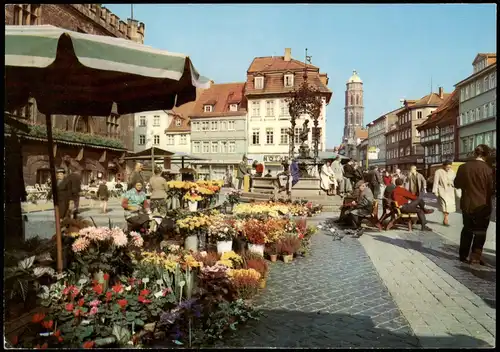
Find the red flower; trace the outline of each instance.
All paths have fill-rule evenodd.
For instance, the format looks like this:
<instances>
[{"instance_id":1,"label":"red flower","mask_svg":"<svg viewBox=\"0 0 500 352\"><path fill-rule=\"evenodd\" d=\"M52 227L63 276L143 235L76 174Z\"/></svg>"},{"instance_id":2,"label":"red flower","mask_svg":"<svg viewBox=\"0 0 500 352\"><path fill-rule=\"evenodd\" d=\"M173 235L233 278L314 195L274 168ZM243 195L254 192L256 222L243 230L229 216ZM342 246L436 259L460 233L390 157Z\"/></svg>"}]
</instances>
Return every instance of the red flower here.
<instances>
[{"instance_id":1,"label":"red flower","mask_svg":"<svg viewBox=\"0 0 500 352\"><path fill-rule=\"evenodd\" d=\"M108 273L104 273L103 277L105 281L109 280L110 276Z\"/></svg>"},{"instance_id":2,"label":"red flower","mask_svg":"<svg viewBox=\"0 0 500 352\"><path fill-rule=\"evenodd\" d=\"M81 311L83 310L77 309L74 311L74 316L77 317L81 316L83 312Z\"/></svg>"},{"instance_id":3,"label":"red flower","mask_svg":"<svg viewBox=\"0 0 500 352\"><path fill-rule=\"evenodd\" d=\"M86 341L88 342L84 342L82 347L85 349L92 349L94 347L95 343L94 341Z\"/></svg>"},{"instance_id":4,"label":"red flower","mask_svg":"<svg viewBox=\"0 0 500 352\"><path fill-rule=\"evenodd\" d=\"M59 336L58 339L59 342L63 342L64 341L63 337Z\"/></svg>"},{"instance_id":5,"label":"red flower","mask_svg":"<svg viewBox=\"0 0 500 352\"><path fill-rule=\"evenodd\" d=\"M138 299L139 302L147 304L152 302L150 301L152 300L149 300L142 296L139 296Z\"/></svg>"},{"instance_id":6,"label":"red flower","mask_svg":"<svg viewBox=\"0 0 500 352\"><path fill-rule=\"evenodd\" d=\"M132 286L134 285L135 281L135 279L133 278L129 278L128 281L129 285Z\"/></svg>"},{"instance_id":7,"label":"red flower","mask_svg":"<svg viewBox=\"0 0 500 352\"><path fill-rule=\"evenodd\" d=\"M118 294L118 293L122 292L123 288L123 284L122 286L121 283L117 283L119 284L114 285L112 288L113 291Z\"/></svg>"},{"instance_id":8,"label":"red flower","mask_svg":"<svg viewBox=\"0 0 500 352\"><path fill-rule=\"evenodd\" d=\"M150 292L149 290L145 289L144 289L140 291L140 296L147 296Z\"/></svg>"},{"instance_id":9,"label":"red flower","mask_svg":"<svg viewBox=\"0 0 500 352\"><path fill-rule=\"evenodd\" d=\"M112 292L110 291L109 290L106 294L106 301L109 302L111 300L112 296Z\"/></svg>"},{"instance_id":10,"label":"red flower","mask_svg":"<svg viewBox=\"0 0 500 352\"><path fill-rule=\"evenodd\" d=\"M46 343L44 343L44 344L40 346L38 343L35 347L35 349L46 349L48 348L48 344Z\"/></svg>"},{"instance_id":11,"label":"red flower","mask_svg":"<svg viewBox=\"0 0 500 352\"><path fill-rule=\"evenodd\" d=\"M62 336L61 335L61 331L59 330L58 330L54 332L53 336L58 337Z\"/></svg>"},{"instance_id":12,"label":"red flower","mask_svg":"<svg viewBox=\"0 0 500 352\"><path fill-rule=\"evenodd\" d=\"M43 313L37 313L33 315L32 320L33 323L39 323L44 320L45 316L45 314Z\"/></svg>"},{"instance_id":13,"label":"red flower","mask_svg":"<svg viewBox=\"0 0 500 352\"><path fill-rule=\"evenodd\" d=\"M51 321L44 321L42 322L42 326L47 329L52 329L52 328L54 324L53 320L49 320Z\"/></svg>"},{"instance_id":14,"label":"red flower","mask_svg":"<svg viewBox=\"0 0 500 352\"><path fill-rule=\"evenodd\" d=\"M121 308L125 308L127 306L128 302L126 299L120 299L122 300L118 300L117 302L120 306Z\"/></svg>"},{"instance_id":15,"label":"red flower","mask_svg":"<svg viewBox=\"0 0 500 352\"><path fill-rule=\"evenodd\" d=\"M163 296L165 296L173 291L169 288L165 288L164 290L163 288Z\"/></svg>"},{"instance_id":16,"label":"red flower","mask_svg":"<svg viewBox=\"0 0 500 352\"><path fill-rule=\"evenodd\" d=\"M78 302L78 304L81 308L83 306L85 302L84 299L85 298L81 298Z\"/></svg>"},{"instance_id":17,"label":"red flower","mask_svg":"<svg viewBox=\"0 0 500 352\"><path fill-rule=\"evenodd\" d=\"M12 345L14 345L14 346L18 344L19 340L18 336L16 335L17 336L13 336L11 340Z\"/></svg>"},{"instance_id":18,"label":"red flower","mask_svg":"<svg viewBox=\"0 0 500 352\"><path fill-rule=\"evenodd\" d=\"M71 303L67 303L69 304L66 304L65 309L70 312L73 311L74 307L75 306Z\"/></svg>"},{"instance_id":19,"label":"red flower","mask_svg":"<svg viewBox=\"0 0 500 352\"><path fill-rule=\"evenodd\" d=\"M100 284L96 284L98 285L93 286L93 291L97 294L99 295L103 293L103 286Z\"/></svg>"},{"instance_id":20,"label":"red flower","mask_svg":"<svg viewBox=\"0 0 500 352\"><path fill-rule=\"evenodd\" d=\"M303 239L304 238L304 234L300 233L298 236L299 239Z\"/></svg>"}]
</instances>

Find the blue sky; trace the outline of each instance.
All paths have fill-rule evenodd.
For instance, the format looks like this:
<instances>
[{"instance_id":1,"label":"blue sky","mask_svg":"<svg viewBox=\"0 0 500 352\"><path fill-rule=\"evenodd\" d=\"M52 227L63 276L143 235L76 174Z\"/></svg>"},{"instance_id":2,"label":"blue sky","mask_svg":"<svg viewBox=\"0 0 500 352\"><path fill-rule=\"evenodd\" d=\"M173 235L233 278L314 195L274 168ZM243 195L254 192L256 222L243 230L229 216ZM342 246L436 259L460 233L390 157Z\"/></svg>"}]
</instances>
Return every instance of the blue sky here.
<instances>
[{"instance_id":1,"label":"blue sky","mask_svg":"<svg viewBox=\"0 0 500 352\"><path fill-rule=\"evenodd\" d=\"M472 62L477 52L496 52L496 4L452 4L364 5L324 5L310 4L268 5L264 4L244 5L203 5L135 4L133 17L146 24L145 44L190 56L200 73L219 83L245 81L246 71L255 56L282 56L286 47L292 48L292 57L303 61L305 47L312 56L312 63L328 74L330 88L334 94L327 110L327 148L341 143L343 129L345 84L355 68L364 82L365 124L398 107L401 98L418 99L430 92L432 79L434 90L443 85L445 92L451 92L455 84L472 73ZM104 5L123 20L130 17L130 5Z\"/></svg>"}]
</instances>

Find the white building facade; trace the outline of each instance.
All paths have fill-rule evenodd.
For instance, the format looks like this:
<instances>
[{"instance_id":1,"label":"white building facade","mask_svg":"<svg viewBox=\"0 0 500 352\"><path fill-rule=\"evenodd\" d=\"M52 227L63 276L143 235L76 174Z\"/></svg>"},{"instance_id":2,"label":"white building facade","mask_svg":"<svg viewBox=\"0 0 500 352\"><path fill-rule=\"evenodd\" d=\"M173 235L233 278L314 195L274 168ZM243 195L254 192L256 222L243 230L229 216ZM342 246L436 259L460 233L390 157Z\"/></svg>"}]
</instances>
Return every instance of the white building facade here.
<instances>
[{"instance_id":1,"label":"white building facade","mask_svg":"<svg viewBox=\"0 0 500 352\"><path fill-rule=\"evenodd\" d=\"M136 153L152 147L155 147L168 150L167 145L167 136L165 135L165 131L171 122L172 118L166 111L162 110L155 111L141 112L134 115L134 152Z\"/></svg>"}]
</instances>

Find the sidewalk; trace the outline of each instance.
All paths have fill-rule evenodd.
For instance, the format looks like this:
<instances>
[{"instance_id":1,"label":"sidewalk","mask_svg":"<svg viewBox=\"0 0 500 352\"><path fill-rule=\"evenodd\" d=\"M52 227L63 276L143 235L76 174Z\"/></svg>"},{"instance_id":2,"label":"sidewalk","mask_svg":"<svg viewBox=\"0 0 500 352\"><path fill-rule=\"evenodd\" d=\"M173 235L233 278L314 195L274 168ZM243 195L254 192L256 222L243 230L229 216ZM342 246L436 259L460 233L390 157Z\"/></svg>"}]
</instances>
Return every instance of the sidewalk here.
<instances>
[{"instance_id":1,"label":"sidewalk","mask_svg":"<svg viewBox=\"0 0 500 352\"><path fill-rule=\"evenodd\" d=\"M460 339L468 337L486 342L491 346L495 346L496 325L496 310L488 305L485 301L460 282L446 272L421 252L412 248L404 231L392 231L366 234L359 239L366 251L397 305L421 343L422 347L460 347ZM458 337L455 342L449 341L439 346L427 344L425 337L452 336ZM464 345L461 347L473 347Z\"/></svg>"},{"instance_id":2,"label":"sidewalk","mask_svg":"<svg viewBox=\"0 0 500 352\"><path fill-rule=\"evenodd\" d=\"M31 213L36 212L48 211L53 210L53 203L51 199L50 201L44 200L40 200L35 204L28 202L22 203L22 209L23 213L27 214ZM86 208L90 206L91 202L90 200L82 197L80 199L80 208ZM120 201L117 199L110 199L108 204L116 204ZM100 202L98 200L94 200L94 207L98 207Z\"/></svg>"}]
</instances>

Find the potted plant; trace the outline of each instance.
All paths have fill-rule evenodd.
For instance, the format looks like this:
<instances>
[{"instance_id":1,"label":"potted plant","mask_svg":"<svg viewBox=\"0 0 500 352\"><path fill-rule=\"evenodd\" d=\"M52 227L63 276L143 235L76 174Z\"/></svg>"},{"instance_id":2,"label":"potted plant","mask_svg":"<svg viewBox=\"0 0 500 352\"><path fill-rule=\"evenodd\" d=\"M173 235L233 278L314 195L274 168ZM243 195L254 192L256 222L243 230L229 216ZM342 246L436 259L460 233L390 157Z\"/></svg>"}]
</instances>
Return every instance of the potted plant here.
<instances>
[{"instance_id":1,"label":"potted plant","mask_svg":"<svg viewBox=\"0 0 500 352\"><path fill-rule=\"evenodd\" d=\"M198 202L203 200L203 199L199 194L196 188L197 187L191 187L186 194L185 194L183 198L188 201L188 207L189 211L193 211L191 212L197 211L198 207Z\"/></svg>"},{"instance_id":2,"label":"potted plant","mask_svg":"<svg viewBox=\"0 0 500 352\"><path fill-rule=\"evenodd\" d=\"M252 253L248 253L246 256L245 261L245 265L247 269L253 269L257 271L261 276L260 282L260 286L262 289L266 287L266 282L268 275L269 268L267 263L265 259L264 259L259 256Z\"/></svg>"},{"instance_id":3,"label":"potted plant","mask_svg":"<svg viewBox=\"0 0 500 352\"><path fill-rule=\"evenodd\" d=\"M293 259L293 255L300 247L300 239L297 237L292 236L288 236L282 239L281 239L279 244L280 254L282 255L284 263L290 263Z\"/></svg>"},{"instance_id":4,"label":"potted plant","mask_svg":"<svg viewBox=\"0 0 500 352\"><path fill-rule=\"evenodd\" d=\"M265 249L266 252L269 256L271 262L275 262L277 261L278 253L278 247L277 242L274 242L266 244Z\"/></svg>"},{"instance_id":5,"label":"potted plant","mask_svg":"<svg viewBox=\"0 0 500 352\"><path fill-rule=\"evenodd\" d=\"M244 222L243 228L243 232L249 243L248 246L249 251L259 254L260 256L264 256L264 250L266 239L266 235L264 231L265 229L262 222L256 219L252 218Z\"/></svg>"},{"instance_id":6,"label":"potted plant","mask_svg":"<svg viewBox=\"0 0 500 352\"><path fill-rule=\"evenodd\" d=\"M228 194L226 198L228 203L229 211L231 211L235 204L239 203L239 201L241 197L241 191L237 190L235 190Z\"/></svg>"},{"instance_id":7,"label":"potted plant","mask_svg":"<svg viewBox=\"0 0 500 352\"><path fill-rule=\"evenodd\" d=\"M225 220L220 220L213 223L209 228L209 234L211 238L215 239L217 246L217 251L220 255L226 252L232 251L233 239L236 234L234 227L229 221Z\"/></svg>"},{"instance_id":8,"label":"potted plant","mask_svg":"<svg viewBox=\"0 0 500 352\"><path fill-rule=\"evenodd\" d=\"M177 231L185 237L184 245L185 249L191 251L197 251L199 244L199 240L198 236L207 230L211 223L210 219L205 214L201 214L197 216L188 216L184 218L176 220Z\"/></svg>"}]
</instances>

